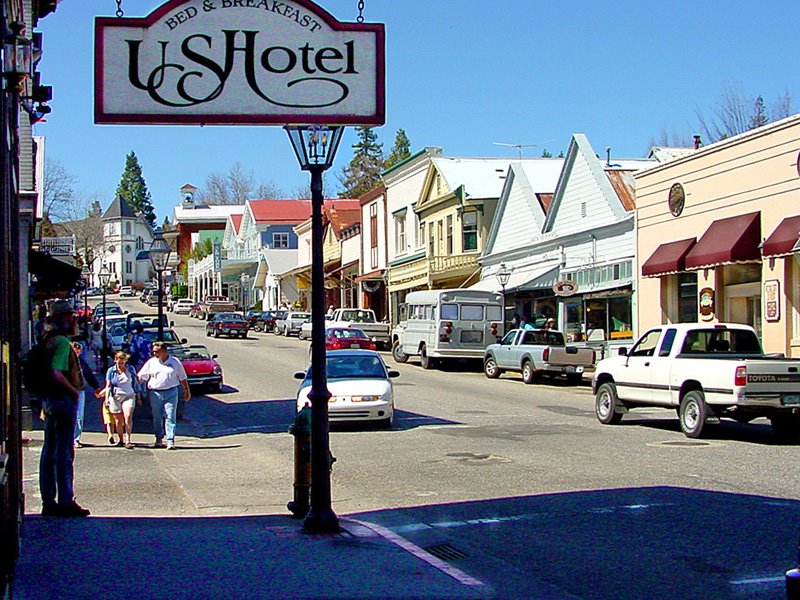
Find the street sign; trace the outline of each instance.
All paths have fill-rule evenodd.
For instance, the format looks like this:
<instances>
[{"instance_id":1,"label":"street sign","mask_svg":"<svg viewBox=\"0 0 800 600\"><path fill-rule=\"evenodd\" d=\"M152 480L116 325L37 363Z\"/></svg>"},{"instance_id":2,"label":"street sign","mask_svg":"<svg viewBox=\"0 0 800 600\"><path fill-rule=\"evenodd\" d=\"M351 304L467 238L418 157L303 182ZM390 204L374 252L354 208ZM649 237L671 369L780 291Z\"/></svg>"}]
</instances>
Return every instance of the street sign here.
<instances>
[{"instance_id":1,"label":"street sign","mask_svg":"<svg viewBox=\"0 0 800 600\"><path fill-rule=\"evenodd\" d=\"M214 273L220 273L222 269L221 244L220 242L214 242L212 247L213 249L213 265Z\"/></svg>"},{"instance_id":2,"label":"street sign","mask_svg":"<svg viewBox=\"0 0 800 600\"><path fill-rule=\"evenodd\" d=\"M105 124L177 124L382 125L385 121L385 35L383 23L341 23L311 0L170 0L143 18L96 17L95 26L95 122Z\"/></svg>"}]
</instances>

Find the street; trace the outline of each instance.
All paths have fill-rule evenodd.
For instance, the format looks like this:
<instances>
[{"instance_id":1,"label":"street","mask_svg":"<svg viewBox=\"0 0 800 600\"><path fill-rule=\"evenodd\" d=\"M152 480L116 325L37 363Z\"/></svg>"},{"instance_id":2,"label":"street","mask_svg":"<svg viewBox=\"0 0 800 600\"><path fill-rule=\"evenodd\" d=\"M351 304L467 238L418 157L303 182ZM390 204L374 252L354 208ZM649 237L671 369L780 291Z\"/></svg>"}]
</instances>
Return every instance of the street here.
<instances>
[{"instance_id":1,"label":"street","mask_svg":"<svg viewBox=\"0 0 800 600\"><path fill-rule=\"evenodd\" d=\"M703 440L687 440L680 431L674 411L653 409L630 412L617 427L597 423L588 379L578 388L557 380L529 386L513 374L489 381L475 365L454 365L445 370L423 371L417 362L397 364L384 352L388 367L397 369L395 426L390 430L338 426L331 432L333 509L338 513L382 525L494 585L500 597L524 597L526 573L582 597L774 597L782 591L782 573L794 565L800 521L795 446L777 444L765 419L745 427L725 422ZM247 340L205 338L205 322L169 313L177 332L191 343L206 343L225 371L223 394L194 395L178 428L178 452L152 451L148 420L136 419L133 438L138 447L131 451L106 446L94 400L87 407L86 446L76 452L77 498L98 516L123 515L207 516L287 513L285 506L292 495L292 438L286 431L294 416L295 371L305 369L309 343L268 333L250 333ZM25 455L27 512L39 511L36 474L39 446L32 442ZM121 299L127 311L150 312L136 299Z\"/></svg>"}]
</instances>

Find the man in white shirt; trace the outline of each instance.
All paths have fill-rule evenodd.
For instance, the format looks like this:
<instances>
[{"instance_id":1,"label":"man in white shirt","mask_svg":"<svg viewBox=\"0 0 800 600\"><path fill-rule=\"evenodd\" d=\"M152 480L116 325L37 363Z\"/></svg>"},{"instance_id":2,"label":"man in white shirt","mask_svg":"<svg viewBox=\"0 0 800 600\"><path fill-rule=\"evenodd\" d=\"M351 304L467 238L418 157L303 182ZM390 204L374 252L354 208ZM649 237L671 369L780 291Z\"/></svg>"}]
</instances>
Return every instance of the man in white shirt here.
<instances>
[{"instance_id":1,"label":"man in white shirt","mask_svg":"<svg viewBox=\"0 0 800 600\"><path fill-rule=\"evenodd\" d=\"M191 394L185 369L179 360L169 355L164 343L157 341L152 344L153 357L148 360L141 368L137 374L140 382L147 385L151 404L155 439L154 448L163 448L166 437L166 449L175 450L175 430L179 397L182 390L185 401L191 400Z\"/></svg>"}]
</instances>

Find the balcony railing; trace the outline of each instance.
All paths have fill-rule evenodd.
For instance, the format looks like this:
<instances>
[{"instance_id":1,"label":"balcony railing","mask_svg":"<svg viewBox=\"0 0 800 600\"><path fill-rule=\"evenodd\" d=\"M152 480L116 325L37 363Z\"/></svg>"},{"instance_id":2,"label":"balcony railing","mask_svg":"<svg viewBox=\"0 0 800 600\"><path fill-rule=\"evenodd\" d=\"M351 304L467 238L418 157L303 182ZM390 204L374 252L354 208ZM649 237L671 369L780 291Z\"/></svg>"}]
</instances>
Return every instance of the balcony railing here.
<instances>
[{"instance_id":1,"label":"balcony railing","mask_svg":"<svg viewBox=\"0 0 800 600\"><path fill-rule=\"evenodd\" d=\"M429 268L432 275L451 272L478 268L477 255L453 255L451 256L436 256L429 259Z\"/></svg>"}]
</instances>

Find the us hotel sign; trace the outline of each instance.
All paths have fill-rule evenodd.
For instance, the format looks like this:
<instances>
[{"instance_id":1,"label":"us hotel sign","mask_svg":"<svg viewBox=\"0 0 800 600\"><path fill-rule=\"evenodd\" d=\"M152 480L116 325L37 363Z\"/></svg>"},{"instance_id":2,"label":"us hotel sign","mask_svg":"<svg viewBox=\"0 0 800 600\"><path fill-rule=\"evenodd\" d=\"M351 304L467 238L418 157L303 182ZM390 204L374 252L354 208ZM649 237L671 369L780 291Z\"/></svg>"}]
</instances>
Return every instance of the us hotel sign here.
<instances>
[{"instance_id":1,"label":"us hotel sign","mask_svg":"<svg viewBox=\"0 0 800 600\"><path fill-rule=\"evenodd\" d=\"M341 125L382 125L385 121L385 35L383 23L341 23L311 0L170 0L143 18L96 17L95 25L95 122L100 124Z\"/></svg>"}]
</instances>

